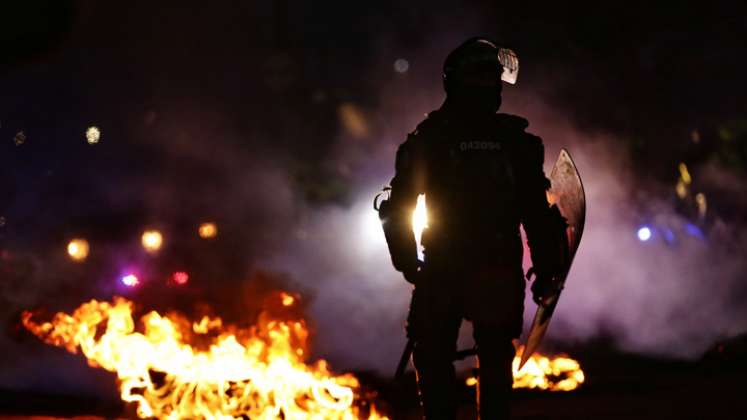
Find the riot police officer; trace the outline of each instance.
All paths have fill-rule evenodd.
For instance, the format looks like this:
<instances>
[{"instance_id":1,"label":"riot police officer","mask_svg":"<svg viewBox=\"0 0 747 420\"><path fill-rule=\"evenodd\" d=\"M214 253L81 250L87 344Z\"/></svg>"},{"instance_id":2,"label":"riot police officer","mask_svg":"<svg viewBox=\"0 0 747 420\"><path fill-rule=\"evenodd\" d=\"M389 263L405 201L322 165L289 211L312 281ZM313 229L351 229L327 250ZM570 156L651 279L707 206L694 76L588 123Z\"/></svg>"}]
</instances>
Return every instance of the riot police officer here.
<instances>
[{"instance_id":1,"label":"riot police officer","mask_svg":"<svg viewBox=\"0 0 747 420\"><path fill-rule=\"evenodd\" d=\"M546 193L550 184L543 171L544 149L540 138L526 132L529 123L521 117L497 112L501 104L502 80L514 84L518 70L518 59L512 51L483 38L472 38L447 56L442 72L446 98L442 106L429 114L398 149L384 229L394 265L414 287L406 332L414 344L413 356L424 413L427 419L453 419L456 414L454 357L459 328L464 318L473 323L480 375L478 394L480 417L484 419L508 418L509 412L508 397L513 384L511 365L515 352L512 340L521 334L525 283L522 266L523 247L519 228L522 224L528 239L536 279L532 288L536 300L546 292L559 264L553 257L553 239L546 234L551 218ZM429 226L423 233L424 262L418 260L415 240L410 221L419 194L425 194Z\"/></svg>"}]
</instances>

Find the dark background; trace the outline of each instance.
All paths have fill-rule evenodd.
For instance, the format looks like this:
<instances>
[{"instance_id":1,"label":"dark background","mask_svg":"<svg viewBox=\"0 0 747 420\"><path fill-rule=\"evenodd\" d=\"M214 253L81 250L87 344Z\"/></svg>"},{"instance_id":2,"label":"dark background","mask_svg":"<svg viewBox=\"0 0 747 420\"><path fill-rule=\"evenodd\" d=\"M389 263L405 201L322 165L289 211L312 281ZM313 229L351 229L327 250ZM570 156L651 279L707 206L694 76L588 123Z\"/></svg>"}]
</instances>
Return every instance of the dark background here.
<instances>
[{"instance_id":1,"label":"dark background","mask_svg":"<svg viewBox=\"0 0 747 420\"><path fill-rule=\"evenodd\" d=\"M203 301L237 322L256 289L279 287L301 290L315 306L308 311L318 326L319 353L342 367L383 369L393 363L403 341L400 330L408 293L388 264L382 242L353 259L339 232L357 232L348 215L368 206L371 195L392 175L394 148L426 113L440 105L440 64L447 53L470 35L487 35L516 50L522 62L518 85L505 90L505 109L528 116L548 146L548 164L560 146L575 145L591 199L588 237L601 257L578 262L581 277L593 285L567 298L589 303L593 325L559 315L558 331L578 330L573 342L610 334L624 349L695 358L717 339L747 331L744 270L745 174L747 167L747 84L745 80L746 6L741 2L599 2L593 6L465 1L283 2L135 2L49 1L5 2L0 8L0 238L4 340L11 352L0 386L44 389L67 375L61 356L22 334L16 324L19 311L33 306L69 310L88 298L125 294L148 307L177 307L185 311ZM639 243L621 241L619 231L632 238L641 222L684 233L677 244L660 241L654 249L632 250ZM679 162L686 163L693 177L692 191L708 196L708 214L698 219L691 195L681 200L674 194ZM139 235L146 226L163 230L167 243L157 258L145 255L139 248ZM652 332L642 328L643 342L635 341L624 318L660 306ZM85 237L92 243L92 254L83 265L67 261L64 247L72 237ZM617 285L629 299L606 315L602 309L619 290L594 283L620 272ZM148 279L139 290L125 290L116 280L132 266ZM208 220L218 222L220 236L210 243L195 238L196 224ZM167 287L163 279L176 269L189 270L192 280L186 288ZM90 124L102 129L101 143L89 146L83 135ZM371 336L357 345L345 339L363 329ZM42 377L23 370L38 364L53 371ZM392 69L396 59L407 59L410 68L403 74ZM668 289L647 289L654 280L630 281L651 277ZM696 240L686 239L689 225L697 226ZM352 233L353 246L372 239ZM360 354L373 341L381 351ZM671 322L680 326L673 332L661 332Z\"/></svg>"}]
</instances>

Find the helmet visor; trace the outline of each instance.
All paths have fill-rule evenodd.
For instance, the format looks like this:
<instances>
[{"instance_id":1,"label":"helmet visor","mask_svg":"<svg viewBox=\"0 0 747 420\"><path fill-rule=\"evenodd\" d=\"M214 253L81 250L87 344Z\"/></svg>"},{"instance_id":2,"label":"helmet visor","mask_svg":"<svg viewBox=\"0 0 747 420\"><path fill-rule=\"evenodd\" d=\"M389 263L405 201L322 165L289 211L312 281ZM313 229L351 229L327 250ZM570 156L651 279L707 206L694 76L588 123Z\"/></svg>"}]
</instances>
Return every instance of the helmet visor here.
<instances>
[{"instance_id":1,"label":"helmet visor","mask_svg":"<svg viewBox=\"0 0 747 420\"><path fill-rule=\"evenodd\" d=\"M519 65L519 61L517 56L513 50L506 48L499 48L498 55L498 60L503 68L501 76L501 80L511 84L515 84L518 77Z\"/></svg>"}]
</instances>

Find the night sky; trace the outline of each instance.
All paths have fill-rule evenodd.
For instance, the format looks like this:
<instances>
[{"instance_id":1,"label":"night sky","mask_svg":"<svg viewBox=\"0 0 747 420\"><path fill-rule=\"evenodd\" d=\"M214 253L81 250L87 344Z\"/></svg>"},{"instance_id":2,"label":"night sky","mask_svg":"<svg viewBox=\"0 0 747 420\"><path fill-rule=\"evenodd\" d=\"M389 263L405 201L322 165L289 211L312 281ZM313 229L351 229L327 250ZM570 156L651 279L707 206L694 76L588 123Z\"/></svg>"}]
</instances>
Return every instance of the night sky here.
<instances>
[{"instance_id":1,"label":"night sky","mask_svg":"<svg viewBox=\"0 0 747 420\"><path fill-rule=\"evenodd\" d=\"M253 291L276 287L298 290L308 297L309 317L318 328L318 353L343 368L390 369L405 340L401 328L409 290L389 264L383 238L370 234L370 198L392 177L395 148L427 113L441 105L440 66L447 53L468 37L485 34L514 49L522 60L518 85L504 89L504 110L529 117L531 130L546 140L548 170L560 147L568 147L577 159L589 193L588 245L579 251L578 280L569 279L567 301L583 303L559 308L555 342L584 341L604 331L618 338L621 349L694 358L716 339L747 332L745 265L747 190L747 92L745 47L747 6L740 2L689 2L686 6L647 2L600 2L589 8L558 2L542 5L523 2L450 1L304 2L300 1L184 2L59 1L7 2L0 7L0 227L0 296L3 345L10 349L0 387L43 388L66 376L58 362L66 358L16 331L18 311L28 308L70 309L88 298L127 294L145 306L188 310L198 303L208 303L230 319L241 321ZM167 243L157 258L143 254L138 242L145 228L162 229ZM69 261L64 248L73 236L91 241L92 254L83 265ZM123 290L116 279L132 268L149 280L136 291ZM694 181L686 199L677 198L678 164L685 162ZM190 286L179 290L160 281L178 268L193 273ZM220 236L210 243L195 237L198 223L216 221ZM661 233L645 250L634 235L641 223ZM59 367L45 378L22 372L33 364ZM708 212L699 217L692 197L697 191L708 197ZM95 124L102 132L99 144L87 144L84 131ZM345 337L366 330L359 343L346 343ZM605 313L614 295L627 300ZM661 326L673 322L678 327L663 333ZM633 338L634 324L647 339ZM661 312L642 313L653 305Z\"/></svg>"}]
</instances>

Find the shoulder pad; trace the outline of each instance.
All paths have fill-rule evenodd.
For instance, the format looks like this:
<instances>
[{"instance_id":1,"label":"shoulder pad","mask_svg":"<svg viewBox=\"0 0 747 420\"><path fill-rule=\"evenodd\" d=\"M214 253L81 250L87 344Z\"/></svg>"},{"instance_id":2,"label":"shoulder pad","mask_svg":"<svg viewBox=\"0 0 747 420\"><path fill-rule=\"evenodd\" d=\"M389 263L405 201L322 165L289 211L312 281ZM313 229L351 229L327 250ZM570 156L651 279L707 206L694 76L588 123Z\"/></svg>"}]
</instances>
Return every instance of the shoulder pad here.
<instances>
[{"instance_id":1,"label":"shoulder pad","mask_svg":"<svg viewBox=\"0 0 747 420\"><path fill-rule=\"evenodd\" d=\"M519 131L524 131L528 127L529 123L526 119L516 115L503 113L496 114L496 118L499 124L508 128Z\"/></svg>"},{"instance_id":2,"label":"shoulder pad","mask_svg":"<svg viewBox=\"0 0 747 420\"><path fill-rule=\"evenodd\" d=\"M543 143L541 137L535 135L527 132L523 132L523 138L524 142L528 143L528 145L535 147L543 147Z\"/></svg>"},{"instance_id":3,"label":"shoulder pad","mask_svg":"<svg viewBox=\"0 0 747 420\"><path fill-rule=\"evenodd\" d=\"M442 125L444 124L444 120L439 110L435 110L429 113L428 112L426 119L419 123L414 131L409 134L415 136L423 134L427 135L431 133L436 132L441 129Z\"/></svg>"},{"instance_id":4,"label":"shoulder pad","mask_svg":"<svg viewBox=\"0 0 747 420\"><path fill-rule=\"evenodd\" d=\"M531 160L539 162L541 166L544 161L544 146L541 137L523 131L522 135L522 139L521 143L523 148L527 154L527 157Z\"/></svg>"}]
</instances>

